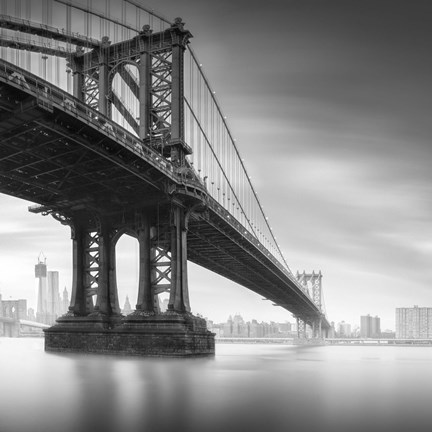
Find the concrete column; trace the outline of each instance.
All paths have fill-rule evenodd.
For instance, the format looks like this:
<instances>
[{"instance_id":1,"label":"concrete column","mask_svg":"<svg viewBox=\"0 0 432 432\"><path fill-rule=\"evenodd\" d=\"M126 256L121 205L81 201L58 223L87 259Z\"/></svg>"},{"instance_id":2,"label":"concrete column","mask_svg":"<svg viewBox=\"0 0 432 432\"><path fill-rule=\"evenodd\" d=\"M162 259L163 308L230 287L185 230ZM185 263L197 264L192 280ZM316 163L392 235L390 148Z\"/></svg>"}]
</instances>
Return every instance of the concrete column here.
<instances>
[{"instance_id":1,"label":"concrete column","mask_svg":"<svg viewBox=\"0 0 432 432\"><path fill-rule=\"evenodd\" d=\"M139 279L138 296L136 309L143 311L154 312L154 292L151 281L151 250L150 227L150 223L147 216L143 215L141 227L138 230L139 254Z\"/></svg>"}]
</instances>

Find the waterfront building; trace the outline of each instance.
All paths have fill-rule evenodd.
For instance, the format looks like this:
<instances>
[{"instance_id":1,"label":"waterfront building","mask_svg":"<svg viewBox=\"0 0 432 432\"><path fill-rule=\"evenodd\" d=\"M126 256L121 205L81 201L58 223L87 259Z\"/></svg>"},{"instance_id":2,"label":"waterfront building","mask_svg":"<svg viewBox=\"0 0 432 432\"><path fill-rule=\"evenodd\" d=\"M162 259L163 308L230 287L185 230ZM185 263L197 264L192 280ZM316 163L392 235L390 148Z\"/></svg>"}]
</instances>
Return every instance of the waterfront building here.
<instances>
[{"instance_id":1,"label":"waterfront building","mask_svg":"<svg viewBox=\"0 0 432 432\"><path fill-rule=\"evenodd\" d=\"M211 331L217 333L218 336L223 337L251 338L278 337L296 337L297 334L293 325L288 322L283 323L269 322L271 323L263 322L259 322L253 318L250 322L245 322L241 315L237 314L234 317L230 316L226 323L216 324L212 323Z\"/></svg>"},{"instance_id":2,"label":"waterfront building","mask_svg":"<svg viewBox=\"0 0 432 432\"><path fill-rule=\"evenodd\" d=\"M288 322L278 324L280 334L281 333L286 334L290 333L294 331L293 326L290 322L286 321Z\"/></svg>"},{"instance_id":3,"label":"waterfront building","mask_svg":"<svg viewBox=\"0 0 432 432\"><path fill-rule=\"evenodd\" d=\"M235 317L229 316L228 321L222 325L222 335L225 337L248 337L248 329L246 324L243 319L240 315L237 314L233 316Z\"/></svg>"},{"instance_id":4,"label":"waterfront building","mask_svg":"<svg viewBox=\"0 0 432 432\"><path fill-rule=\"evenodd\" d=\"M360 317L360 338L381 338L380 319L378 316L373 317L368 314L368 315Z\"/></svg>"},{"instance_id":5,"label":"waterfront building","mask_svg":"<svg viewBox=\"0 0 432 432\"><path fill-rule=\"evenodd\" d=\"M385 329L387 330L381 331L381 338L384 339L395 339L396 336L395 331L389 330L390 329Z\"/></svg>"},{"instance_id":6,"label":"waterfront building","mask_svg":"<svg viewBox=\"0 0 432 432\"><path fill-rule=\"evenodd\" d=\"M352 335L351 328L351 324L347 323L344 322L346 321L341 321L343 322L338 323L337 328L337 333L338 337L342 338L351 337Z\"/></svg>"},{"instance_id":7,"label":"waterfront building","mask_svg":"<svg viewBox=\"0 0 432 432\"><path fill-rule=\"evenodd\" d=\"M396 308L396 338L405 339L427 339L432 338L432 307L420 307L416 305L411 308Z\"/></svg>"},{"instance_id":8,"label":"waterfront building","mask_svg":"<svg viewBox=\"0 0 432 432\"><path fill-rule=\"evenodd\" d=\"M331 323L331 326L328 333L328 337L331 338L335 338L337 335L335 327L335 324L333 320Z\"/></svg>"}]
</instances>

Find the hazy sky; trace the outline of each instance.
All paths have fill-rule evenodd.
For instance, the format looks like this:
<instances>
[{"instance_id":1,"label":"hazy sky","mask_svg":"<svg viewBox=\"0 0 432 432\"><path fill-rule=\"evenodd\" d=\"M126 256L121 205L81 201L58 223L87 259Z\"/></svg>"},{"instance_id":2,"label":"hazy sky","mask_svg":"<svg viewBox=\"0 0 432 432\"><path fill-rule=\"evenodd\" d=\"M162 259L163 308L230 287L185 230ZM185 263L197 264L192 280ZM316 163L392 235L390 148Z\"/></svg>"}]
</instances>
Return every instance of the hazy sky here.
<instances>
[{"instance_id":1,"label":"hazy sky","mask_svg":"<svg viewBox=\"0 0 432 432\"><path fill-rule=\"evenodd\" d=\"M250 1L160 0L153 3L142 2L170 19L181 16L194 36L191 43L218 98L280 245L292 270L321 271L328 319L337 322L344 320L356 326L364 314L380 315L383 329L395 327L395 307L432 306L431 291L432 269L432 58L432 2L416 0L284 0ZM29 204L0 194L1 213L0 226L0 291L4 298L26 297L33 306L36 300L34 265L41 250L46 255L49 270L60 270L61 286L70 289L71 246L69 229L50 218L29 214L26 209ZM261 300L260 296L195 266L190 267L190 293L193 312L202 314L218 322L223 321L231 314L240 313L246 319L294 321L290 313ZM136 260L137 243L122 238L118 255L121 299L127 291L134 306L136 274L127 264Z\"/></svg>"}]
</instances>

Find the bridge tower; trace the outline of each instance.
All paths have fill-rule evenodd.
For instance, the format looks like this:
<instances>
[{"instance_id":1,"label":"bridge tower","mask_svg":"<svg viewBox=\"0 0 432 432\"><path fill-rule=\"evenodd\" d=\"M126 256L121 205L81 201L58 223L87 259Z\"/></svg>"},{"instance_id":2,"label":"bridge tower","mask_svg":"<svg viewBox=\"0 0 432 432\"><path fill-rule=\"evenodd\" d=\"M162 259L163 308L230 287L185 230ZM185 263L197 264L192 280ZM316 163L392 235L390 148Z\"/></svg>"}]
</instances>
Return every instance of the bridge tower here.
<instances>
[{"instance_id":1,"label":"bridge tower","mask_svg":"<svg viewBox=\"0 0 432 432\"><path fill-rule=\"evenodd\" d=\"M302 273L297 272L296 277L299 282L305 291L309 293L314 303L321 312L322 310L322 276L321 271L317 272L307 273L304 270ZM312 329L312 334L314 338L322 338L322 321L324 314L319 318L317 318L306 321L298 317L297 318L298 338L305 338L306 326L308 323Z\"/></svg>"},{"instance_id":2,"label":"bridge tower","mask_svg":"<svg viewBox=\"0 0 432 432\"><path fill-rule=\"evenodd\" d=\"M188 221L192 215L205 209L206 193L201 184L202 193L189 193L184 187L164 179L161 183L162 193L153 191L150 186L145 196L136 196L132 202L125 197L118 196L119 202L108 203L101 195L100 201L59 210L45 208L43 214L50 214L59 221L71 227L73 248L73 278L71 300L68 313L57 320L57 324L45 332L45 345L47 350L105 352L144 355L206 355L214 353L214 334L207 330L205 320L191 314L189 299L187 269L187 237ZM181 18L177 18L169 29L154 33L147 24L139 34L130 40L112 44L107 37L103 37L100 45L87 52L79 49L70 59L69 63L73 76L74 97L99 111L98 119L106 130L110 131L114 108L120 112L140 139L135 145L139 152L149 147L160 155L180 178L194 175L185 157L193 151L184 140L183 73L183 53L192 35L185 29ZM121 313L117 291L115 251L116 243L124 233L137 238L139 245L139 284L135 310L125 317ZM139 119L131 117L113 91L113 83L118 75L122 78L139 103ZM158 294L169 292L168 310L162 314L159 308Z\"/></svg>"}]
</instances>

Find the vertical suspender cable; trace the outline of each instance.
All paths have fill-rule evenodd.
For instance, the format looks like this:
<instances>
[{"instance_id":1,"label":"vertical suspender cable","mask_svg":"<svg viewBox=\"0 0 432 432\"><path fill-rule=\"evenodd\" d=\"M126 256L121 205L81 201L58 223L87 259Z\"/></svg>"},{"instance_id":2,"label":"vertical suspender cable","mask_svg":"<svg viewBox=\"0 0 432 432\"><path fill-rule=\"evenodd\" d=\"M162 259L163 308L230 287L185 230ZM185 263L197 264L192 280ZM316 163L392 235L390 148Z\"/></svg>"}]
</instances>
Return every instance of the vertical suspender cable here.
<instances>
[{"instance_id":1,"label":"vertical suspender cable","mask_svg":"<svg viewBox=\"0 0 432 432\"><path fill-rule=\"evenodd\" d=\"M201 74L198 74L197 85L197 108L198 118L201 124ZM202 166L202 146L201 135L202 135L200 132L200 137L198 145L198 172L201 176Z\"/></svg>"}]
</instances>

